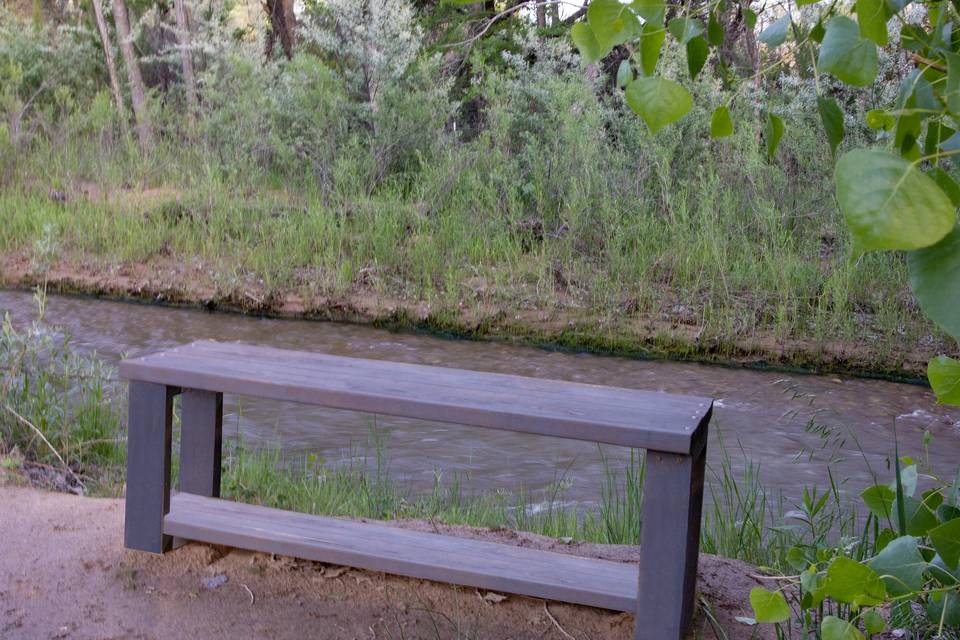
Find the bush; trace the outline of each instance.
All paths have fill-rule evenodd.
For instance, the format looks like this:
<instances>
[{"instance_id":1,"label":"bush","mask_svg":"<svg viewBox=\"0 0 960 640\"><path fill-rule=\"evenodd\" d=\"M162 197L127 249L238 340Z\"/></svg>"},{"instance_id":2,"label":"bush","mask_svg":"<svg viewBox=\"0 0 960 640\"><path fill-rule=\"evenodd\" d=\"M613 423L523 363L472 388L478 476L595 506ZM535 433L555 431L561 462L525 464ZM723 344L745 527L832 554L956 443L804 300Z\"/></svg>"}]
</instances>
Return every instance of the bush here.
<instances>
[{"instance_id":1,"label":"bush","mask_svg":"<svg viewBox=\"0 0 960 640\"><path fill-rule=\"evenodd\" d=\"M205 87L202 125L212 151L218 154L223 168L234 173L262 169L299 176L309 176L329 185L338 153L349 142L350 122L344 119L345 95L341 82L317 57L303 53L289 63L262 63L251 55L239 52L219 60L206 72L202 82Z\"/></svg>"},{"instance_id":2,"label":"bush","mask_svg":"<svg viewBox=\"0 0 960 640\"><path fill-rule=\"evenodd\" d=\"M73 347L67 334L43 322L44 294L38 291L38 318L28 327L19 331L12 325L9 316L5 316L0 333L0 445L18 449L27 459L50 464L66 473L68 477L78 482L86 478L109 485L109 480L102 472L117 473L124 458L125 446L121 428L120 404L115 372L94 354L82 354Z\"/></svg>"}]
</instances>

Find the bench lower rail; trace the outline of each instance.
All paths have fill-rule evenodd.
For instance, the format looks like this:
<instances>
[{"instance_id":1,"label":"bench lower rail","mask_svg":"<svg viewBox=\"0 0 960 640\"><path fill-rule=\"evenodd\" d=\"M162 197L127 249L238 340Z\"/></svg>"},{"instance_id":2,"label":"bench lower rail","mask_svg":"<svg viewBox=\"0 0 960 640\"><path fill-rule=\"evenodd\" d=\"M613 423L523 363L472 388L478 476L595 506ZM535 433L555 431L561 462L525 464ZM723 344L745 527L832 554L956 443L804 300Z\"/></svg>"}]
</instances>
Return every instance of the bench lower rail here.
<instances>
[{"instance_id":1,"label":"bench lower rail","mask_svg":"<svg viewBox=\"0 0 960 640\"><path fill-rule=\"evenodd\" d=\"M425 579L628 612L636 611L638 581L637 565L581 557L508 545L408 530L374 522L314 516L179 492L171 497L169 513L164 517L163 530L167 535L194 540Z\"/></svg>"}]
</instances>

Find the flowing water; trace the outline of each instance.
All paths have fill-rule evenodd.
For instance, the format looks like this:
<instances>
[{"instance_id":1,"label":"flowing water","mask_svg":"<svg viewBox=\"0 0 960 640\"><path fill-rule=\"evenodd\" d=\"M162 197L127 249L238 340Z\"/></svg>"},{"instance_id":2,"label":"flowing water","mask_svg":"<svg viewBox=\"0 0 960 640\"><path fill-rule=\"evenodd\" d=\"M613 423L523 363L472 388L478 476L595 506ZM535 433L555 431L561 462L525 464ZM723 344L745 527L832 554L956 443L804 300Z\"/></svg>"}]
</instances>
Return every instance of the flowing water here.
<instances>
[{"instance_id":1,"label":"flowing water","mask_svg":"<svg viewBox=\"0 0 960 640\"><path fill-rule=\"evenodd\" d=\"M124 354L139 355L199 339L230 340L341 355L489 371L714 397L716 401L708 460L714 468L720 462L720 434L737 468L747 459L760 463L764 485L794 499L805 485L827 486L826 460L847 493L872 483L869 468L886 481L895 430L903 453L928 462L934 473L952 475L960 458L960 411L938 406L930 390L920 386L855 378L793 374L677 362L654 361L561 352L497 343L452 340L337 323L268 319L69 297L49 297L46 320L67 330L80 348L93 351L116 363ZM241 438L246 445L279 445L286 454L311 453L331 462L346 460L364 450L372 425L382 438L392 474L417 489L431 486L435 472L468 474L468 487L478 490L537 490L562 479L570 484L563 496L572 501L595 501L604 475L604 456L616 467L629 455L624 449L576 441L335 410L250 398L225 398L225 435ZM0 291L0 313L9 312L15 324L31 322L37 309L29 292ZM925 448L924 432L933 437Z\"/></svg>"}]
</instances>

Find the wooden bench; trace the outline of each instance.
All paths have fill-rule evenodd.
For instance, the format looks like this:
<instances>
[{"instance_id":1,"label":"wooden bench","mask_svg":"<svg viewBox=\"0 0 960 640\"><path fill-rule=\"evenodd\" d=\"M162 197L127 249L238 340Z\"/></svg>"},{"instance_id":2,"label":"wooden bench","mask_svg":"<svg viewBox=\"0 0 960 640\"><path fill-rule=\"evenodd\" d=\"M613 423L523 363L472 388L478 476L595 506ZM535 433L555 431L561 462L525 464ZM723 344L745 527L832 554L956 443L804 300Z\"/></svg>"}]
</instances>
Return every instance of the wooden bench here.
<instances>
[{"instance_id":1,"label":"wooden bench","mask_svg":"<svg viewBox=\"0 0 960 640\"><path fill-rule=\"evenodd\" d=\"M685 636L694 607L707 433L712 407L710 399L567 382L205 341L125 361L120 366L121 376L129 381L129 425L125 536L125 547L158 553L168 550L174 537L286 555L408 576L636 613L636 639L671 640ZM648 450L639 573L633 565L406 530L382 524L300 514L219 499L223 393L292 401L343 409L590 441ZM170 479L173 397L181 394L180 492L171 495Z\"/></svg>"}]
</instances>

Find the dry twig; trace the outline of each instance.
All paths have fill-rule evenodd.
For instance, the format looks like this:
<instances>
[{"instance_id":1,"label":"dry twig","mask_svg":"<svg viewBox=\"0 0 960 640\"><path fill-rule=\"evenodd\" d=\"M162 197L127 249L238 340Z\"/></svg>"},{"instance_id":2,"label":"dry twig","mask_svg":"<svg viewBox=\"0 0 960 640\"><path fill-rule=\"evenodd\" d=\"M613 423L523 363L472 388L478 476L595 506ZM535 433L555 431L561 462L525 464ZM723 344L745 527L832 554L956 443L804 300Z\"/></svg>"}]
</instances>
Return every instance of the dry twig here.
<instances>
[{"instance_id":1,"label":"dry twig","mask_svg":"<svg viewBox=\"0 0 960 640\"><path fill-rule=\"evenodd\" d=\"M44 443L55 456L62 466L65 472L70 475L86 493L86 488L82 481L70 467L42 432L41 430L7 404L3 404L3 408L15 417L19 421L33 431Z\"/></svg>"},{"instance_id":2,"label":"dry twig","mask_svg":"<svg viewBox=\"0 0 960 640\"><path fill-rule=\"evenodd\" d=\"M550 613L547 602L545 600L544 605L544 611L549 619L559 631L563 636L569 640L576 640L576 638L567 632L560 624L554 616Z\"/></svg>"}]
</instances>

